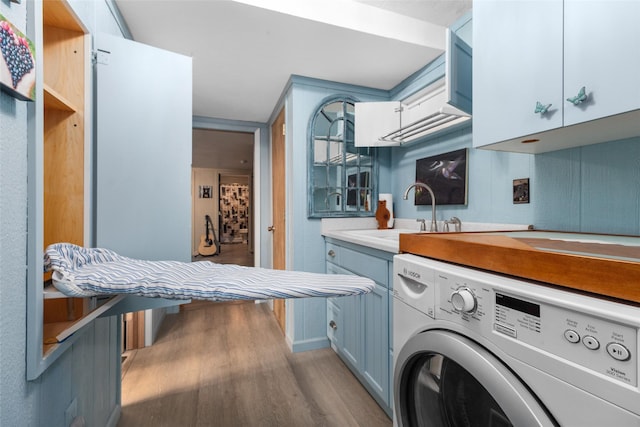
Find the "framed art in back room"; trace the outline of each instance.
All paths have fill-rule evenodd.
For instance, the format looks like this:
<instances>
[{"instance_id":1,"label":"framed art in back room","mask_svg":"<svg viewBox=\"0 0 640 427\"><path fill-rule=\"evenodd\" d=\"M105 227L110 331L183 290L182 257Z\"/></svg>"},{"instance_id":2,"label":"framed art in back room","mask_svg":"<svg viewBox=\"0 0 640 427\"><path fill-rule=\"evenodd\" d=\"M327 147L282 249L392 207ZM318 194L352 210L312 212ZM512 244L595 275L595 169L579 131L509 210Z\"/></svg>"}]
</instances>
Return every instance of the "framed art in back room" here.
<instances>
[{"instance_id":1,"label":"framed art in back room","mask_svg":"<svg viewBox=\"0 0 640 427\"><path fill-rule=\"evenodd\" d=\"M437 205L467 205L468 152L467 148L462 149L425 158L416 160L416 182L421 182L430 186L434 193ZM429 192L419 187L416 187L415 196L415 205L431 205L431 198Z\"/></svg>"}]
</instances>

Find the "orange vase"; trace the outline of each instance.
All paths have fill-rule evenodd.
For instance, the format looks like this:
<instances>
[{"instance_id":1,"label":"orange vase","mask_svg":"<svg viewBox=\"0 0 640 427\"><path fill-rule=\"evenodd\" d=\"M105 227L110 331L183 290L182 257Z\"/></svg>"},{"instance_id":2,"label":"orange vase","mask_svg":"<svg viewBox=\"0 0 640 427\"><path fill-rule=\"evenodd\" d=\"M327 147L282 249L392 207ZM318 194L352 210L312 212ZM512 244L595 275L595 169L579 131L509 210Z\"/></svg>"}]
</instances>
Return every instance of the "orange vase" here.
<instances>
[{"instance_id":1,"label":"orange vase","mask_svg":"<svg viewBox=\"0 0 640 427\"><path fill-rule=\"evenodd\" d=\"M378 229L388 229L388 222L390 218L390 211L387 209L385 200L380 200L378 203L378 207L375 214L376 219L378 223Z\"/></svg>"}]
</instances>

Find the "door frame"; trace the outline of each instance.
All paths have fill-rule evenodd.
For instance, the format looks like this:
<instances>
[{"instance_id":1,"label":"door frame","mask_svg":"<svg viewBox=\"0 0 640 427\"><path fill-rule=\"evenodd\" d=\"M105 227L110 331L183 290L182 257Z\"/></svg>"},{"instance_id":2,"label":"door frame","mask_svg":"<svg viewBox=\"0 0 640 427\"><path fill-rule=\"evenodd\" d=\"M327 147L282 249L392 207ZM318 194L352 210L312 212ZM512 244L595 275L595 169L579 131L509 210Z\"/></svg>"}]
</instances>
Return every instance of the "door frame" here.
<instances>
[{"instance_id":1,"label":"door frame","mask_svg":"<svg viewBox=\"0 0 640 427\"><path fill-rule=\"evenodd\" d=\"M288 225L287 216L286 185L286 135L285 131L286 123L286 108L282 106L271 124L270 131L271 142L270 147L271 183L271 202L272 218L270 227L272 246L272 268L285 270L287 263L287 229ZM274 299L272 308L277 321L283 333L287 335L286 322L286 299ZM276 171L276 165L281 166L282 171ZM279 208L282 218L278 217L276 212ZM282 184L282 188L277 189L276 184Z\"/></svg>"},{"instance_id":2,"label":"door frame","mask_svg":"<svg viewBox=\"0 0 640 427\"><path fill-rule=\"evenodd\" d=\"M263 234L263 218L262 219L263 204L271 198L265 198L262 190L269 188L263 181L262 177L263 169L261 162L261 158L267 155L269 136L269 128L267 124L251 122L247 122L201 117L193 117L192 129L200 129L243 132L254 134L253 153L253 179L251 183L253 202L253 210L252 233L254 241L254 265L257 267L270 267L271 259L263 259L262 254L270 252L262 247L266 240Z\"/></svg>"}]
</instances>

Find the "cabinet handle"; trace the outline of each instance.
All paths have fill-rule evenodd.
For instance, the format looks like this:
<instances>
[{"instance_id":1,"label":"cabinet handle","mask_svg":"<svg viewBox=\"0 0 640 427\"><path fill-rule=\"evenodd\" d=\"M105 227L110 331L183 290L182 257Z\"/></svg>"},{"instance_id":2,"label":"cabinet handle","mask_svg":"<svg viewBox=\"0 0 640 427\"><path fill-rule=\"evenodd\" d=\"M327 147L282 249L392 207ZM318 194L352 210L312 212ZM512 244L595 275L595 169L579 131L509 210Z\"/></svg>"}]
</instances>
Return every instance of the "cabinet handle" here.
<instances>
[{"instance_id":1,"label":"cabinet handle","mask_svg":"<svg viewBox=\"0 0 640 427\"><path fill-rule=\"evenodd\" d=\"M333 250L329 250L328 253L329 256L333 258L334 256L335 258L335 251Z\"/></svg>"},{"instance_id":2,"label":"cabinet handle","mask_svg":"<svg viewBox=\"0 0 640 427\"><path fill-rule=\"evenodd\" d=\"M333 320L332 319L329 323L329 326L334 330L338 329L337 328L337 325L335 321Z\"/></svg>"},{"instance_id":3,"label":"cabinet handle","mask_svg":"<svg viewBox=\"0 0 640 427\"><path fill-rule=\"evenodd\" d=\"M553 104L542 104L541 102L537 101L534 113L540 113L538 114L543 115L548 112L548 110L551 106Z\"/></svg>"},{"instance_id":4,"label":"cabinet handle","mask_svg":"<svg viewBox=\"0 0 640 427\"><path fill-rule=\"evenodd\" d=\"M585 86L583 86L577 95L573 97L567 98L567 101L577 106L583 102L587 99L587 96Z\"/></svg>"}]
</instances>

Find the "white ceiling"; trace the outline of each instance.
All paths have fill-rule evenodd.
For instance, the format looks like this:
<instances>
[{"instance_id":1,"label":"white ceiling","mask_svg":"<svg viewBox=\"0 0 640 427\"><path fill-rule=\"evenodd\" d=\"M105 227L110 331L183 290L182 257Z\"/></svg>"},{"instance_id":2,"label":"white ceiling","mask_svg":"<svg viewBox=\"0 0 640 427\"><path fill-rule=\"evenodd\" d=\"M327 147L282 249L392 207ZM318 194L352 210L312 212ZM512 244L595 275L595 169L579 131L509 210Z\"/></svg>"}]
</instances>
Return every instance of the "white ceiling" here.
<instances>
[{"instance_id":1,"label":"white ceiling","mask_svg":"<svg viewBox=\"0 0 640 427\"><path fill-rule=\"evenodd\" d=\"M443 52L445 28L471 8L471 0L199 0L116 0L116 4L136 41L193 57L193 114L199 116L264 123L268 121L289 78L292 74L389 90Z\"/></svg>"},{"instance_id":2,"label":"white ceiling","mask_svg":"<svg viewBox=\"0 0 640 427\"><path fill-rule=\"evenodd\" d=\"M445 43L445 28L470 9L473 0L114 0L135 41L193 57L193 115L197 116L264 123L268 122L290 76L297 75L387 90L392 88L441 54ZM221 148L225 138L218 138L217 152L227 153L224 157L251 160L243 167L252 168L252 143L239 143L237 136L229 135L229 148ZM198 143L194 134L194 165L210 151L203 142Z\"/></svg>"}]
</instances>

